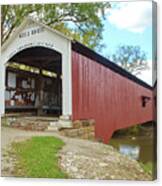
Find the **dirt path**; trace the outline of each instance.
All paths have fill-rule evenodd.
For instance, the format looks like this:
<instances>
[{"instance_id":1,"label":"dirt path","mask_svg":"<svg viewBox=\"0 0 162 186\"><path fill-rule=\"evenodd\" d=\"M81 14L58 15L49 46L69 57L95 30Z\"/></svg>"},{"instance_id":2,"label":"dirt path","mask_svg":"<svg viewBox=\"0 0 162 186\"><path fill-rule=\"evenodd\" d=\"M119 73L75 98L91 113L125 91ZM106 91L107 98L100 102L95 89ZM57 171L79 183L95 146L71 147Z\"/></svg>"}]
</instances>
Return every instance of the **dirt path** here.
<instances>
[{"instance_id":1,"label":"dirt path","mask_svg":"<svg viewBox=\"0 0 162 186\"><path fill-rule=\"evenodd\" d=\"M100 143L77 139L68 138L61 136L57 133L51 132L40 132L24 131L16 129L2 127L2 135L1 139L2 149L2 176L13 176L12 172L13 172L14 163L15 163L17 158L7 152L10 151L10 146L12 142L24 140L29 138L33 136L54 136L62 139L65 143L64 147L59 154L60 158L60 165L63 170L68 173L71 178L100 179L114 179L145 180L151 180L151 176L146 174L142 169L138 163L134 160L122 155L116 151L113 147Z\"/></svg>"}]
</instances>

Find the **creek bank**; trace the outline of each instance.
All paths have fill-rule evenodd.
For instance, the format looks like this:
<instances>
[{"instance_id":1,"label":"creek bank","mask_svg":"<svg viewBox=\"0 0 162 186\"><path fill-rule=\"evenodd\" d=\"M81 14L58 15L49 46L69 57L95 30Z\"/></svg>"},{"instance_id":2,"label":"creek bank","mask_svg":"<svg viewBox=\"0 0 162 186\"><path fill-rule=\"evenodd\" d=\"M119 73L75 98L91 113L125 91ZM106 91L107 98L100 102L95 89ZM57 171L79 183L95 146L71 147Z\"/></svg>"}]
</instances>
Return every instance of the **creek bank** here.
<instances>
[{"instance_id":1,"label":"creek bank","mask_svg":"<svg viewBox=\"0 0 162 186\"><path fill-rule=\"evenodd\" d=\"M30 138L33 136L54 136L61 139L66 144L63 148L59 153L59 163L60 167L64 172L68 174L69 178L80 179L105 179L136 180L152 180L152 176L146 173L139 163L137 161L119 153L116 149L109 145L106 145L98 142L94 142L87 140L71 138L66 137L62 136L57 133L53 132L44 132L30 131L26 131L10 128L2 127L2 144L3 150L2 163L5 170L2 169L2 176L14 176L12 171L10 174L8 171L13 168L14 164L18 159L15 157L11 157L11 153L5 154L5 150L7 150L9 146L12 142L25 140ZM5 166L5 163L10 163L11 167Z\"/></svg>"},{"instance_id":2,"label":"creek bank","mask_svg":"<svg viewBox=\"0 0 162 186\"><path fill-rule=\"evenodd\" d=\"M152 179L151 175L146 173L141 166L137 161L132 159L127 156L120 154L116 149L109 145L106 145L101 143L84 140L74 139L76 140L70 139L69 140L69 141L60 153L60 155L61 159L60 164L62 168L71 178L86 179L90 179L117 180L152 180Z\"/></svg>"},{"instance_id":3,"label":"creek bank","mask_svg":"<svg viewBox=\"0 0 162 186\"><path fill-rule=\"evenodd\" d=\"M127 129L123 129L116 132L111 139L109 143L111 145L119 151L120 153L129 155L130 156L138 161L144 169L147 172L155 178L156 178L156 153L155 149L156 145L156 125L152 123L148 123L144 125L138 125Z\"/></svg>"}]
</instances>

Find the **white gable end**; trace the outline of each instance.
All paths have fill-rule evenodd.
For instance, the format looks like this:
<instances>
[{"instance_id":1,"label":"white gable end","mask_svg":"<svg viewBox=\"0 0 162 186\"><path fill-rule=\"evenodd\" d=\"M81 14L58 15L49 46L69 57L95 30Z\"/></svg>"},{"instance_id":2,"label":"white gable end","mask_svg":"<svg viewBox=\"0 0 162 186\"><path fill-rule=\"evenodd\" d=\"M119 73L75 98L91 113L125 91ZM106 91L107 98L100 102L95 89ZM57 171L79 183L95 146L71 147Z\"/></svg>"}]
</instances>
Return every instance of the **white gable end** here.
<instances>
[{"instance_id":1,"label":"white gable end","mask_svg":"<svg viewBox=\"0 0 162 186\"><path fill-rule=\"evenodd\" d=\"M0 66L0 79L2 80L0 83L0 100L4 100L5 80L5 64L17 53L25 49L39 46L49 48L61 53L62 57L62 73L63 79L62 77L63 99L63 114L66 115L71 115L72 113L72 103L71 70L71 40L62 34L54 30L53 30L45 25L37 22L29 18L27 18L15 31L2 47L1 53ZM0 105L0 113L4 113L4 105L3 103L1 107Z\"/></svg>"},{"instance_id":2,"label":"white gable end","mask_svg":"<svg viewBox=\"0 0 162 186\"><path fill-rule=\"evenodd\" d=\"M62 34L48 27L43 24L36 22L29 18L23 22L18 29L15 30L15 31L2 47L2 52L1 57L3 58L2 63L5 63L12 57L17 53L24 49L37 46L40 46L53 49L61 53L66 53L66 49L71 45L71 40Z\"/></svg>"}]
</instances>

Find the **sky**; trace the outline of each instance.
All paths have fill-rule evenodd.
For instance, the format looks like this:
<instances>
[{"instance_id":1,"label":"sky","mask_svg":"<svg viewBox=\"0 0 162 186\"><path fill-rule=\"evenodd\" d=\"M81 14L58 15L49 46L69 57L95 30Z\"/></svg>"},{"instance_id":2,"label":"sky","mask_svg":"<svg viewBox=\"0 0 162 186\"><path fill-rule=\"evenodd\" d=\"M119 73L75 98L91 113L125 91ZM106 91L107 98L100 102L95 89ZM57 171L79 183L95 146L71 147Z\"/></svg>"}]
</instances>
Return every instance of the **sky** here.
<instances>
[{"instance_id":1,"label":"sky","mask_svg":"<svg viewBox=\"0 0 162 186\"><path fill-rule=\"evenodd\" d=\"M152 2L150 1L136 1L132 2L112 2L111 5L111 9L107 10L106 15L106 19L102 22L104 23L103 42L106 46L101 53L105 56L109 56L115 53L116 50L119 45L127 45L140 46L141 50L145 52L147 56L147 61L149 66L149 70L146 70L142 72L141 73L138 77L149 84L152 85Z\"/></svg>"}]
</instances>

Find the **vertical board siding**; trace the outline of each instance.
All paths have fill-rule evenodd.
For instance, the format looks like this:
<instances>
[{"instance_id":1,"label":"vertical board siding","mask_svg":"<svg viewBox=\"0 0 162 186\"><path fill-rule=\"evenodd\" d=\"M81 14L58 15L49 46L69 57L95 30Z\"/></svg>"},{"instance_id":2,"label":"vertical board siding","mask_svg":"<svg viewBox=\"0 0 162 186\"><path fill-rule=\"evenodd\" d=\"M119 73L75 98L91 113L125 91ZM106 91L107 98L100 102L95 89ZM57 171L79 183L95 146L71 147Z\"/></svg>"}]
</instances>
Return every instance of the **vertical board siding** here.
<instances>
[{"instance_id":1,"label":"vertical board siding","mask_svg":"<svg viewBox=\"0 0 162 186\"><path fill-rule=\"evenodd\" d=\"M114 131L123 128L153 120L152 97L152 91L128 79L98 63L78 53L73 51L72 54L72 109L72 120L85 119L95 119L96 122L95 131L96 138L102 139L106 144L111 137ZM147 96L151 98L147 104L146 103L146 107L142 107L142 103L141 96Z\"/></svg>"}]
</instances>

